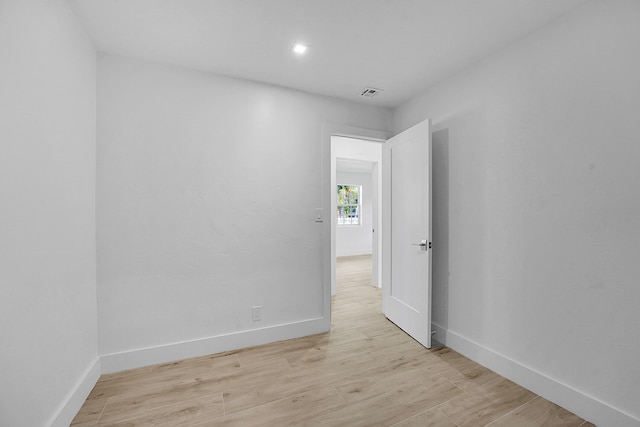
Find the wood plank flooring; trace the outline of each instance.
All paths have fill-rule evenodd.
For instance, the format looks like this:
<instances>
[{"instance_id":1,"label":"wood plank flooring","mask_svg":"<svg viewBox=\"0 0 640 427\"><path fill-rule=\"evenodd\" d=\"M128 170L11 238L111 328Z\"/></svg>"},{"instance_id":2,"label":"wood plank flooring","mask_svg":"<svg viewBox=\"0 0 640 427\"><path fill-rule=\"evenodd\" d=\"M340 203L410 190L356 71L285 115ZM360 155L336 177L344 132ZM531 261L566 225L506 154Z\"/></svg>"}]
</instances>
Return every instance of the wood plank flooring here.
<instances>
[{"instance_id":1,"label":"wood plank flooring","mask_svg":"<svg viewBox=\"0 0 640 427\"><path fill-rule=\"evenodd\" d=\"M333 300L332 332L328 333L235 351L157 365L102 376L72 423L73 427L96 426L278 426L295 425L324 426L430 426L447 427L480 426L498 427L511 426L525 427L546 426L587 427L594 425L445 347L426 350L381 315L381 291L370 286L370 256L338 258L338 293Z\"/></svg>"}]
</instances>

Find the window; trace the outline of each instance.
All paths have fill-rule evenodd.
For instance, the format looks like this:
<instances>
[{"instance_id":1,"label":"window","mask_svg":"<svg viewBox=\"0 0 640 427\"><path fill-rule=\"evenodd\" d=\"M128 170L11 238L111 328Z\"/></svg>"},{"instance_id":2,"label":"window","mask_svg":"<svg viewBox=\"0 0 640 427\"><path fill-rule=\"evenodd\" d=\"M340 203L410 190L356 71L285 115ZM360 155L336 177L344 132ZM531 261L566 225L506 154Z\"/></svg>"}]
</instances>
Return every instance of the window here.
<instances>
[{"instance_id":1,"label":"window","mask_svg":"<svg viewBox=\"0 0 640 427\"><path fill-rule=\"evenodd\" d=\"M337 225L361 225L361 191L362 187L358 185L337 185Z\"/></svg>"}]
</instances>

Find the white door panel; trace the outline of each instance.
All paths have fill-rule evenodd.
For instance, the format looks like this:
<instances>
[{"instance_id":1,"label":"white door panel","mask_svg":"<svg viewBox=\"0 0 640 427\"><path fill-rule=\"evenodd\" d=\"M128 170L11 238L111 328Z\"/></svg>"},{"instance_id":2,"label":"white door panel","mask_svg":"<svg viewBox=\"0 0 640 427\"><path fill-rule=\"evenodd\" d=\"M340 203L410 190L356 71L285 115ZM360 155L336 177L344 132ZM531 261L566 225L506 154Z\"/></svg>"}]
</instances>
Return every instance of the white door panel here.
<instances>
[{"instance_id":1,"label":"white door panel","mask_svg":"<svg viewBox=\"0 0 640 427\"><path fill-rule=\"evenodd\" d=\"M383 147L383 312L385 316L426 347L431 347L431 163L430 124L427 120L388 140Z\"/></svg>"}]
</instances>

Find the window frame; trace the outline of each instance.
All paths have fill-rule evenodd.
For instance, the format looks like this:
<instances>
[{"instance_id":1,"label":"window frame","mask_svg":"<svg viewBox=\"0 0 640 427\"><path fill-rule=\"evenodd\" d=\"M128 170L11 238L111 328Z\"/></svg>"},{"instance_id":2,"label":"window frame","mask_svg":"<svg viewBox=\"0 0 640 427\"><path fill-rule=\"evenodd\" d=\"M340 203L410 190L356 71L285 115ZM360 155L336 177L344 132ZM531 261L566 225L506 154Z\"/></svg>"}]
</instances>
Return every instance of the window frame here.
<instances>
[{"instance_id":1,"label":"window frame","mask_svg":"<svg viewBox=\"0 0 640 427\"><path fill-rule=\"evenodd\" d=\"M339 227L361 227L363 223L362 210L362 192L363 188L362 184L336 184L336 203L337 211L335 212L336 218L336 225ZM339 203L339 187L358 187L358 203ZM340 222L343 218L339 214L341 207L356 207L357 211L357 224Z\"/></svg>"}]
</instances>

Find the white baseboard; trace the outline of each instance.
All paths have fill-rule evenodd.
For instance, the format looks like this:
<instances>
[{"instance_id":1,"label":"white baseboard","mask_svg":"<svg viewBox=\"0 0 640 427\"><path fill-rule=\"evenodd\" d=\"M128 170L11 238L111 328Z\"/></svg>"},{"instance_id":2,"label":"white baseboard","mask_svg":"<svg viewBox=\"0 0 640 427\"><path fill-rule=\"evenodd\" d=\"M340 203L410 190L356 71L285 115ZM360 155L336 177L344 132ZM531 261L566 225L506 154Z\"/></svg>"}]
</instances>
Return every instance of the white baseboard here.
<instances>
[{"instance_id":1,"label":"white baseboard","mask_svg":"<svg viewBox=\"0 0 640 427\"><path fill-rule=\"evenodd\" d=\"M52 427L68 427L84 403L87 397L97 382L101 374L101 368L100 359L96 358L92 364L87 368L77 383L65 398L58 411L52 418L52 421L48 424Z\"/></svg>"},{"instance_id":2,"label":"white baseboard","mask_svg":"<svg viewBox=\"0 0 640 427\"><path fill-rule=\"evenodd\" d=\"M359 255L370 255L372 254L372 250L373 249L369 248L367 249L363 249L347 251L340 251L340 253L336 253L336 257L361 256Z\"/></svg>"},{"instance_id":3,"label":"white baseboard","mask_svg":"<svg viewBox=\"0 0 640 427\"><path fill-rule=\"evenodd\" d=\"M598 426L635 427L640 427L640 420L625 412L535 370L500 354L455 332L434 323L432 325L437 340L454 350L510 380L559 405Z\"/></svg>"},{"instance_id":4,"label":"white baseboard","mask_svg":"<svg viewBox=\"0 0 640 427\"><path fill-rule=\"evenodd\" d=\"M296 338L330 331L330 319L316 318L302 321L245 331L162 345L109 354L101 356L102 374L111 373L150 365L223 352L279 341Z\"/></svg>"}]
</instances>

